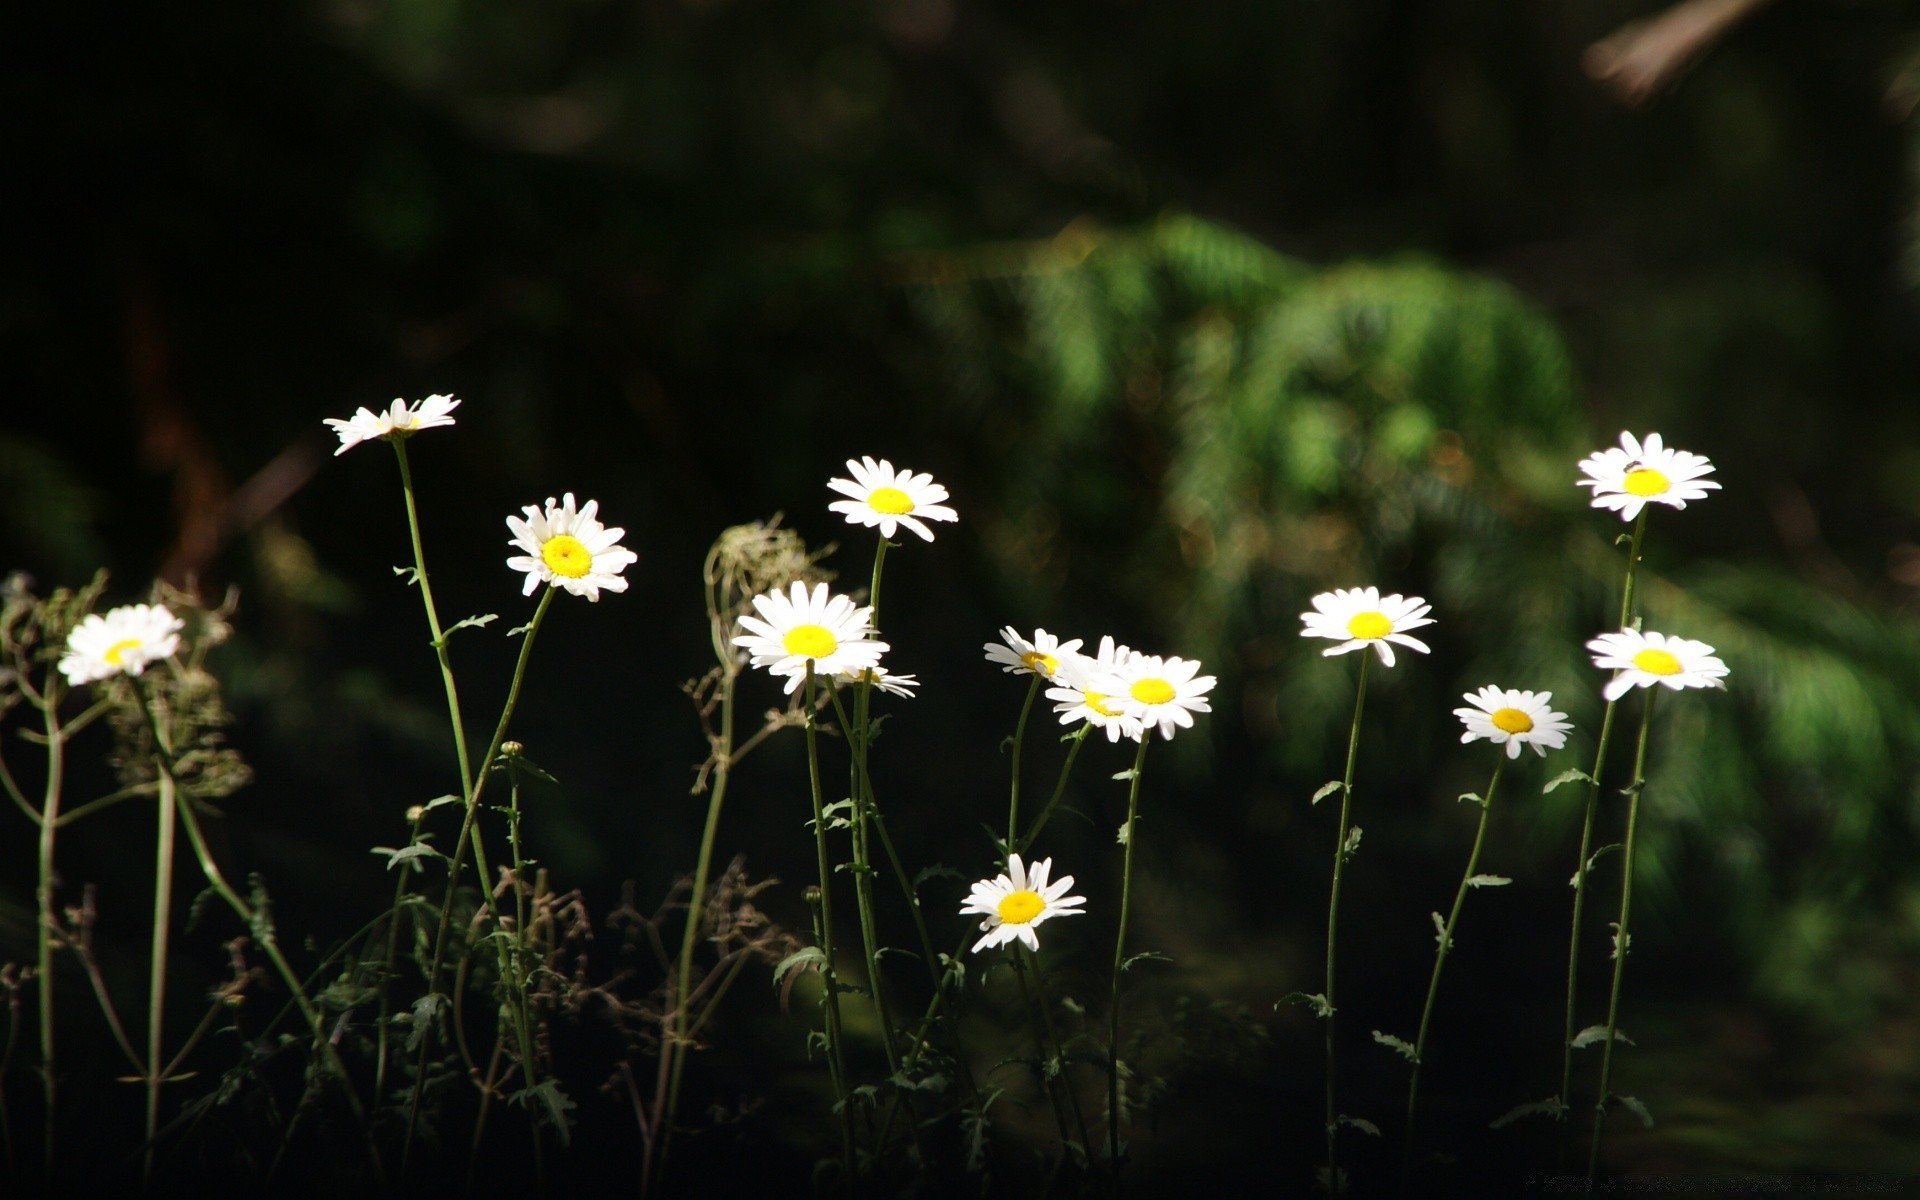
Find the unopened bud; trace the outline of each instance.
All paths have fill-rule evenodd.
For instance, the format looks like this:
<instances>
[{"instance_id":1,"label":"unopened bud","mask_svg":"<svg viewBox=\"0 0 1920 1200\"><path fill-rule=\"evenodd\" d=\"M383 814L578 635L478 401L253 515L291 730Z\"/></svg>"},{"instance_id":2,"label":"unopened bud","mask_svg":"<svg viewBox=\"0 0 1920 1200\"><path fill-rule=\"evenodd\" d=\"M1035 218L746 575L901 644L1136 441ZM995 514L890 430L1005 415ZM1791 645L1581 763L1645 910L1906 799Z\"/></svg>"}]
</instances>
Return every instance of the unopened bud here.
<instances>
[{"instance_id":1,"label":"unopened bud","mask_svg":"<svg viewBox=\"0 0 1920 1200\"><path fill-rule=\"evenodd\" d=\"M406 811L406 819L411 823L418 823L423 817L426 810L423 805L415 805L409 807Z\"/></svg>"},{"instance_id":2,"label":"unopened bud","mask_svg":"<svg viewBox=\"0 0 1920 1200\"><path fill-rule=\"evenodd\" d=\"M514 740L509 740L502 743L499 750L500 758L515 758L521 756L524 750L523 744Z\"/></svg>"}]
</instances>

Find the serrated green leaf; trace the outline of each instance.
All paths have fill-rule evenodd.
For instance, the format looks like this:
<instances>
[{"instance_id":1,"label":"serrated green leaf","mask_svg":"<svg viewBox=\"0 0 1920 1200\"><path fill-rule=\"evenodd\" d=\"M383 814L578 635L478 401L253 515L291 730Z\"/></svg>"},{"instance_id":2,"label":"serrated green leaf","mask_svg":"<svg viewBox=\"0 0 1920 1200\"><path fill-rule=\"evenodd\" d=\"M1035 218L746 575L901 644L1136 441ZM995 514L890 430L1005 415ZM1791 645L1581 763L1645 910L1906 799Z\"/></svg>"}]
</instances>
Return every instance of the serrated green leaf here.
<instances>
[{"instance_id":1,"label":"serrated green leaf","mask_svg":"<svg viewBox=\"0 0 1920 1200\"><path fill-rule=\"evenodd\" d=\"M1579 781L1584 781L1591 784L1594 778L1586 772L1578 769L1570 769L1562 772L1543 785L1542 795L1549 794L1561 786L1570 782Z\"/></svg>"},{"instance_id":2,"label":"serrated green leaf","mask_svg":"<svg viewBox=\"0 0 1920 1200\"><path fill-rule=\"evenodd\" d=\"M788 974L801 969L824 970L827 965L827 960L823 950L816 946L807 946L788 955L775 967L772 979L773 985L777 991Z\"/></svg>"},{"instance_id":3,"label":"serrated green leaf","mask_svg":"<svg viewBox=\"0 0 1920 1200\"><path fill-rule=\"evenodd\" d=\"M1336 780L1324 784L1312 794L1311 805L1317 805L1321 800L1338 791L1344 786L1342 781Z\"/></svg>"},{"instance_id":4,"label":"serrated green leaf","mask_svg":"<svg viewBox=\"0 0 1920 1200\"><path fill-rule=\"evenodd\" d=\"M570 1144L570 1121L567 1114L578 1106L561 1088L556 1079L549 1077L533 1087L520 1090L510 1097L510 1101L528 1109L536 1115L536 1120L543 1119L554 1127L563 1148Z\"/></svg>"},{"instance_id":5,"label":"serrated green leaf","mask_svg":"<svg viewBox=\"0 0 1920 1200\"><path fill-rule=\"evenodd\" d=\"M1312 1008L1317 1017L1326 1018L1333 1016L1336 1010L1329 1003L1324 994L1316 993L1292 992L1282 997L1275 1004L1276 1011L1283 1004L1297 1004Z\"/></svg>"},{"instance_id":6,"label":"serrated green leaf","mask_svg":"<svg viewBox=\"0 0 1920 1200\"><path fill-rule=\"evenodd\" d=\"M1416 1047L1411 1043L1398 1037L1386 1034L1379 1030L1374 1030L1371 1035L1377 1043L1386 1046L1400 1054L1411 1063L1419 1063Z\"/></svg>"},{"instance_id":7,"label":"serrated green leaf","mask_svg":"<svg viewBox=\"0 0 1920 1200\"><path fill-rule=\"evenodd\" d=\"M1605 855L1622 849L1622 845L1617 843L1604 846L1597 850L1588 858L1583 871L1576 871L1575 875L1570 879L1570 886L1577 888L1580 886L1580 878L1583 873L1590 872L1595 864Z\"/></svg>"},{"instance_id":8,"label":"serrated green leaf","mask_svg":"<svg viewBox=\"0 0 1920 1200\"><path fill-rule=\"evenodd\" d=\"M1476 874L1468 877L1466 884L1471 887L1502 886L1513 883L1510 877L1491 874Z\"/></svg>"},{"instance_id":9,"label":"serrated green leaf","mask_svg":"<svg viewBox=\"0 0 1920 1200\"><path fill-rule=\"evenodd\" d=\"M1575 1049L1582 1049L1597 1042L1605 1042L1608 1038L1608 1029L1606 1025L1597 1024L1587 1027L1576 1034L1570 1046ZM1624 1031L1615 1027L1614 1037L1617 1042L1627 1045L1635 1045L1633 1041Z\"/></svg>"},{"instance_id":10,"label":"serrated green leaf","mask_svg":"<svg viewBox=\"0 0 1920 1200\"><path fill-rule=\"evenodd\" d=\"M489 613L464 618L443 630L443 639L457 631L466 628L477 628L482 627L498 619L498 614Z\"/></svg>"},{"instance_id":11,"label":"serrated green leaf","mask_svg":"<svg viewBox=\"0 0 1920 1200\"><path fill-rule=\"evenodd\" d=\"M1341 852L1344 858L1351 859L1361 842L1363 830L1357 824L1350 828Z\"/></svg>"},{"instance_id":12,"label":"serrated green leaf","mask_svg":"<svg viewBox=\"0 0 1920 1200\"><path fill-rule=\"evenodd\" d=\"M916 893L923 884L932 879L939 878L950 878L966 882L966 877L956 870L941 864L934 864L921 869L912 879L912 888Z\"/></svg>"},{"instance_id":13,"label":"serrated green leaf","mask_svg":"<svg viewBox=\"0 0 1920 1200\"><path fill-rule=\"evenodd\" d=\"M1568 1108L1557 1095L1542 1101L1532 1102L1519 1105L1503 1114L1490 1123L1489 1128L1498 1130L1526 1116L1537 1115L1545 1115L1557 1120L1563 1118Z\"/></svg>"},{"instance_id":14,"label":"serrated green leaf","mask_svg":"<svg viewBox=\"0 0 1920 1200\"><path fill-rule=\"evenodd\" d=\"M421 860L427 858L447 858L444 854L422 840L401 848L393 848L381 846L370 847L370 853L387 856L387 869L393 869L403 864L410 864L412 870L418 872L424 869Z\"/></svg>"},{"instance_id":15,"label":"serrated green leaf","mask_svg":"<svg viewBox=\"0 0 1920 1200\"><path fill-rule=\"evenodd\" d=\"M1375 1124L1365 1119L1342 1114L1338 1118L1339 1124L1354 1128L1363 1133L1377 1138L1381 1136L1380 1131Z\"/></svg>"},{"instance_id":16,"label":"serrated green leaf","mask_svg":"<svg viewBox=\"0 0 1920 1200\"><path fill-rule=\"evenodd\" d=\"M1430 914L1436 933L1436 944L1442 950L1450 949L1452 944L1447 935L1446 922L1439 912L1435 911Z\"/></svg>"},{"instance_id":17,"label":"serrated green leaf","mask_svg":"<svg viewBox=\"0 0 1920 1200\"><path fill-rule=\"evenodd\" d=\"M1620 1103L1639 1118L1645 1128L1652 1128L1655 1123L1648 1107L1636 1097L1630 1096L1618 1096Z\"/></svg>"}]
</instances>

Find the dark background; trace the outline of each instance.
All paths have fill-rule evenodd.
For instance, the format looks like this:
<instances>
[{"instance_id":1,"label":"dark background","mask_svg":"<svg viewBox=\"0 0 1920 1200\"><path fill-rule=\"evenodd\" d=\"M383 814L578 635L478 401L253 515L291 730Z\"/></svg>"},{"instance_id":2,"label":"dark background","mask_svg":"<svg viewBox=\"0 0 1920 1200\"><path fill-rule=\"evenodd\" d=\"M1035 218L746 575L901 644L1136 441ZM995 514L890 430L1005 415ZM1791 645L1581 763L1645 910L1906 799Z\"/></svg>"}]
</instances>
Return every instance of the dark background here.
<instances>
[{"instance_id":1,"label":"dark background","mask_svg":"<svg viewBox=\"0 0 1920 1200\"><path fill-rule=\"evenodd\" d=\"M983 3L942 0L800 5L723 0L17 8L1 32L0 561L51 588L111 570L110 603L141 598L154 577L241 597L235 640L215 657L256 782L228 803L221 852L271 885L282 924L327 945L380 911L391 883L366 847L403 838L405 807L455 789L432 657L414 598L389 570L409 557L398 484L384 445L335 458L321 418L449 390L460 422L410 443L442 613L504 616L455 643L471 721L491 724L528 602L505 567L505 514L565 490L596 499L641 557L626 595L556 600L513 733L561 783L536 795L535 853L604 911L627 879L653 898L690 866L703 804L686 792L704 746L678 684L708 668L697 569L720 529L777 512L859 582L872 538L827 514L825 480L864 453L935 473L962 519L888 560L888 663L925 681L880 743L882 797L909 861L986 874L1020 685L987 669L976 648L1005 623L1200 657L1222 678L1211 718L1151 756L1135 944L1173 956L1135 985L1169 1088L1138 1148L1137 1180L1265 1177L1297 1189L1316 1155L1319 1027L1277 997L1317 986L1332 812L1305 800L1339 765L1353 670L1293 636L1313 592L1370 581L1435 600L1434 653L1377 676L1356 796L1367 837L1344 912L1350 1110L1390 1126L1374 1170L1391 1162L1402 1069L1364 1031L1413 1032L1438 909L1458 876L1488 755L1455 745L1454 697L1483 683L1550 688L1585 731L1599 710L1579 643L1611 622L1614 517L1585 509L1573 464L1627 427L1712 456L1727 490L1651 523L1648 623L1720 647L1733 690L1670 703L1656 734L1621 1079L1661 1121L1611 1138L1608 1163L1627 1176L1849 1181L1920 1174L1910 1115L1916 1098L1920 665L1913 125L1920 23L1895 2L1753 3L1691 57L1648 3ZM1437 1024L1427 1127L1469 1171L1510 1182L1564 1170L1581 1125L1485 1132L1493 1115L1554 1090L1576 788L1539 799L1537 782L1590 759L1588 738L1511 776L1484 865L1517 883L1474 895ZM692 1069L699 1098L769 1098L731 1137L792 1184L823 1133L798 1041L761 982L742 987L717 1051ZM1064 988L1097 999L1117 886L1120 752L1092 743L1048 852L1081 879L1091 917L1048 930ZM765 905L795 927L810 866L796 737L742 769L720 847L786 882ZM149 867L143 822L123 810L63 840L68 877L95 880L136 990ZM0 837L0 958L32 956L31 837ZM614 1101L584 1094L593 1169L622 1162ZM1594 76L1611 50L1665 68L1644 95ZM958 883L929 887L938 939L957 935Z\"/></svg>"}]
</instances>

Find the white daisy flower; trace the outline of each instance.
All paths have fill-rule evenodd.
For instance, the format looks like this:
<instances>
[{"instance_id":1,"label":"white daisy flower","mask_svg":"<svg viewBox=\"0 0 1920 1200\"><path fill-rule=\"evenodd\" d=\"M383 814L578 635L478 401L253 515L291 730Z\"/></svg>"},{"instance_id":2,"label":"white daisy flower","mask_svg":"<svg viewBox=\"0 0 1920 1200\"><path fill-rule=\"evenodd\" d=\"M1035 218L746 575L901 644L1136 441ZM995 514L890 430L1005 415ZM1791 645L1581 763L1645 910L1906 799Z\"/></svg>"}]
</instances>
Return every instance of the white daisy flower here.
<instances>
[{"instance_id":1,"label":"white daisy flower","mask_svg":"<svg viewBox=\"0 0 1920 1200\"><path fill-rule=\"evenodd\" d=\"M1211 712L1206 696L1216 684L1213 676L1196 676L1201 663L1174 657L1135 655L1120 667L1119 676L1125 687L1118 695L1125 714L1140 722L1142 729L1136 738L1144 738L1145 730L1157 725L1163 739L1171 739L1175 728L1193 726L1192 712Z\"/></svg>"},{"instance_id":2,"label":"white daisy flower","mask_svg":"<svg viewBox=\"0 0 1920 1200\"><path fill-rule=\"evenodd\" d=\"M1424 615L1432 609L1422 598L1394 594L1382 597L1374 587L1356 589L1341 589L1317 595L1311 601L1316 611L1301 614L1303 637L1323 637L1338 640L1342 643L1323 652L1326 657L1372 646L1385 666L1394 666L1393 642L1423 653L1431 653L1427 644L1406 635L1406 631L1435 622Z\"/></svg>"},{"instance_id":3,"label":"white daisy flower","mask_svg":"<svg viewBox=\"0 0 1920 1200\"><path fill-rule=\"evenodd\" d=\"M904 526L929 543L935 537L923 520L957 521L957 512L941 503L949 498L946 487L933 482L931 474L897 471L888 461L865 458L847 461L846 467L854 479L831 478L828 488L852 498L830 503L828 510L844 514L850 524L879 528L882 537L894 538L898 526Z\"/></svg>"},{"instance_id":4,"label":"white daisy flower","mask_svg":"<svg viewBox=\"0 0 1920 1200\"><path fill-rule=\"evenodd\" d=\"M1596 667L1619 672L1603 691L1605 699L1615 701L1633 687L1650 687L1658 684L1672 689L1725 687L1721 680L1730 672L1724 662L1713 654L1713 647L1703 642L1647 631L1625 630L1600 635L1587 643Z\"/></svg>"},{"instance_id":5,"label":"white daisy flower","mask_svg":"<svg viewBox=\"0 0 1920 1200\"><path fill-rule=\"evenodd\" d=\"M752 665L786 678L785 691L790 694L800 686L810 661L817 676L829 677L876 667L889 644L871 639L871 607L858 607L846 596L831 596L827 585L819 582L810 593L803 582L794 580L787 593L776 589L752 598L752 605L760 616L742 615L737 622L745 631L731 640L750 653Z\"/></svg>"},{"instance_id":6,"label":"white daisy flower","mask_svg":"<svg viewBox=\"0 0 1920 1200\"><path fill-rule=\"evenodd\" d=\"M851 667L841 670L832 678L837 686L851 686L866 681L876 690L912 699L919 684L916 676L908 674L893 674L883 667L872 666L863 668Z\"/></svg>"},{"instance_id":7,"label":"white daisy flower","mask_svg":"<svg viewBox=\"0 0 1920 1200\"><path fill-rule=\"evenodd\" d=\"M1144 728L1143 720L1127 711L1125 695L1127 684L1121 674L1122 668L1138 655L1125 646L1117 646L1110 636L1102 638L1098 652L1092 657L1077 654L1060 660L1057 677L1062 686L1047 688L1046 698L1055 701L1054 710L1063 725L1083 721L1104 730L1110 742L1116 742L1123 736L1140 739Z\"/></svg>"},{"instance_id":8,"label":"white daisy flower","mask_svg":"<svg viewBox=\"0 0 1920 1200\"><path fill-rule=\"evenodd\" d=\"M1565 721L1565 714L1548 708L1553 693L1503 689L1490 685L1462 696L1472 706L1453 710L1465 725L1462 744L1485 738L1496 746L1504 744L1509 759L1517 758L1523 746L1531 746L1540 757L1548 750L1564 747L1571 724Z\"/></svg>"},{"instance_id":9,"label":"white daisy flower","mask_svg":"<svg viewBox=\"0 0 1920 1200\"><path fill-rule=\"evenodd\" d=\"M1074 883L1073 876L1064 876L1049 885L1051 858L1043 859L1029 870L1017 853L1009 856L1009 871L973 885L970 896L959 912L963 915L984 915L980 928L986 933L973 946L974 953L1018 939L1036 952L1039 948L1035 927L1053 916L1082 915L1078 907L1086 902L1084 897L1065 895Z\"/></svg>"},{"instance_id":10,"label":"white daisy flower","mask_svg":"<svg viewBox=\"0 0 1920 1200\"><path fill-rule=\"evenodd\" d=\"M1082 638L1063 643L1043 629L1037 629L1031 641L1021 637L1011 625L999 631L1004 644L984 643L987 661L1002 665L1004 673L1026 673L1048 678L1055 677L1063 661L1074 657L1082 644Z\"/></svg>"},{"instance_id":11,"label":"white daisy flower","mask_svg":"<svg viewBox=\"0 0 1920 1200\"><path fill-rule=\"evenodd\" d=\"M1647 503L1658 502L1683 510L1688 501L1701 499L1722 485L1704 477L1715 469L1709 459L1699 454L1665 448L1659 433L1650 433L1642 441L1623 431L1619 446L1597 452L1578 464L1588 478L1577 481L1577 485L1594 488L1593 507L1618 511L1623 520L1633 521Z\"/></svg>"},{"instance_id":12,"label":"white daisy flower","mask_svg":"<svg viewBox=\"0 0 1920 1200\"><path fill-rule=\"evenodd\" d=\"M526 572L523 594L530 595L544 582L597 602L600 589L623 593L629 585L619 573L637 561L637 553L616 545L626 532L622 527L604 527L597 519L597 500L591 500L576 510L574 494L566 493L559 504L548 497L543 511L532 505L523 506L524 519L507 516L506 522L514 536L509 544L526 552L507 559L508 568Z\"/></svg>"},{"instance_id":13,"label":"white daisy flower","mask_svg":"<svg viewBox=\"0 0 1920 1200\"><path fill-rule=\"evenodd\" d=\"M183 622L162 605L138 604L114 608L104 615L90 613L68 635L65 653L59 661L58 668L75 686L107 678L117 674L140 675L148 663L171 656L177 650Z\"/></svg>"},{"instance_id":14,"label":"white daisy flower","mask_svg":"<svg viewBox=\"0 0 1920 1200\"><path fill-rule=\"evenodd\" d=\"M332 427L342 443L334 455L339 455L367 440L405 438L423 429L455 424L451 412L462 402L449 394L434 394L411 405L397 397L387 410L377 413L362 407L346 420L328 418L323 422Z\"/></svg>"}]
</instances>

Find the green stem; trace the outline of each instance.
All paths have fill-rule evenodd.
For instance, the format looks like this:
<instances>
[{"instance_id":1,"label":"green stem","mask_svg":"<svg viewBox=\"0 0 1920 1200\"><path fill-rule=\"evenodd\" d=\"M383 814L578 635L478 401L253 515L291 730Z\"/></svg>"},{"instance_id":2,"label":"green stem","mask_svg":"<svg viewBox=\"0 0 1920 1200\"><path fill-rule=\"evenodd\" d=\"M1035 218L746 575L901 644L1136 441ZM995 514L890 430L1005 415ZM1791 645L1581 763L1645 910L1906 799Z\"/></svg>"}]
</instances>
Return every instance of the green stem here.
<instances>
[{"instance_id":1,"label":"green stem","mask_svg":"<svg viewBox=\"0 0 1920 1200\"><path fill-rule=\"evenodd\" d=\"M144 1063L146 1112L143 1164L143 1188L151 1188L159 1125L160 1090L164 1081L164 1012L177 820L177 787L171 768L171 742L157 714L153 691L141 680L138 689L156 746L155 763L158 774L158 800L155 880L150 955L147 1056Z\"/></svg>"},{"instance_id":2,"label":"green stem","mask_svg":"<svg viewBox=\"0 0 1920 1200\"><path fill-rule=\"evenodd\" d=\"M1338 1112L1336 1102L1335 974L1337 939L1337 914L1347 848L1353 784L1361 724L1373 651L1371 647L1361 649L1361 663L1341 789L1341 805L1334 855L1326 939L1325 1002L1325 1131L1328 1155L1328 1191L1337 1200L1342 1191L1337 1154Z\"/></svg>"},{"instance_id":3,"label":"green stem","mask_svg":"<svg viewBox=\"0 0 1920 1200\"><path fill-rule=\"evenodd\" d=\"M1611 1063L1618 1034L1617 1018L1625 964L1630 948L1629 925L1638 811L1645 784L1644 767L1655 689L1647 688L1632 777L1628 790L1629 802L1626 833L1622 851L1623 861L1621 896L1614 951L1614 964L1606 1026L1607 1030L1584 1188L1584 1195L1592 1196L1608 1102L1611 1098Z\"/></svg>"},{"instance_id":4,"label":"green stem","mask_svg":"<svg viewBox=\"0 0 1920 1200\"><path fill-rule=\"evenodd\" d=\"M38 876L36 892L38 912L37 972L44 1108L43 1167L49 1186L54 1178L56 1139L56 1071L52 937L56 924L54 904L54 855L64 773L64 738L57 713L61 687L57 673L50 673L43 698L48 767L42 806L39 815Z\"/></svg>"},{"instance_id":5,"label":"green stem","mask_svg":"<svg viewBox=\"0 0 1920 1200\"><path fill-rule=\"evenodd\" d=\"M1571 1101L1571 1080L1579 966L1579 951L1593 831L1602 776L1614 722L1616 701L1607 701L1596 744L1593 765L1589 778L1579 853L1573 884L1574 894L1569 945L1563 1044L1563 1073L1557 1100L1562 1113ZM1649 510L1644 506L1635 522L1630 541L1617 628L1625 629L1631 619L1637 572Z\"/></svg>"},{"instance_id":6,"label":"green stem","mask_svg":"<svg viewBox=\"0 0 1920 1200\"><path fill-rule=\"evenodd\" d=\"M819 880L818 933L825 961L822 973L826 991L825 1012L829 1060L840 1123L844 1178L849 1195L856 1191L853 1127L844 1057L839 998L840 986L835 965L831 896L832 872L827 846L827 830L820 778L816 728L816 685L812 661L808 660L804 681L807 713L805 732Z\"/></svg>"},{"instance_id":7,"label":"green stem","mask_svg":"<svg viewBox=\"0 0 1920 1200\"><path fill-rule=\"evenodd\" d=\"M519 1044L524 1089L533 1089L538 1083L538 1044L534 1034L527 985L532 973L532 958L528 938L528 906L525 886L528 864L523 853L521 835L520 783L513 758L508 758L510 798L508 817L509 842L512 855L512 884L515 914L514 929L507 955L511 978L506 991L506 998L511 1005ZM547 1195L543 1150L537 1107L529 1106L537 1196Z\"/></svg>"},{"instance_id":8,"label":"green stem","mask_svg":"<svg viewBox=\"0 0 1920 1200\"><path fill-rule=\"evenodd\" d=\"M1430 1022L1444 966L1453 944L1453 939L1464 901L1476 873L1493 800L1504 768L1509 760L1503 748L1496 748L1498 756L1485 796L1481 800L1481 811L1468 861L1447 919L1440 935L1439 944L1414 1047L1409 1085L1402 1158L1402 1195L1407 1194L1411 1174L1417 1094L1421 1069L1424 1062Z\"/></svg>"},{"instance_id":9,"label":"green stem","mask_svg":"<svg viewBox=\"0 0 1920 1200\"><path fill-rule=\"evenodd\" d=\"M1030 712L1041 685L1043 676L1036 672L1033 676L1022 708L1013 738L1011 752L1009 817L1006 847L1008 855L1015 852L1019 829L1018 819L1021 785L1021 761L1024 735Z\"/></svg>"},{"instance_id":10,"label":"green stem","mask_svg":"<svg viewBox=\"0 0 1920 1200\"><path fill-rule=\"evenodd\" d=\"M1131 885L1136 838L1137 809L1145 758L1152 731L1143 728L1139 735L1139 746L1130 778L1127 816L1125 827L1121 900L1112 969L1109 1011L1108 1157L1117 1175L1120 1164L1120 995L1126 937L1130 914Z\"/></svg>"},{"instance_id":11,"label":"green stem","mask_svg":"<svg viewBox=\"0 0 1920 1200\"><path fill-rule=\"evenodd\" d=\"M1024 852L1031 847L1063 798L1067 782L1076 758L1093 726L1089 723L1083 722L1075 733L1068 738L1069 748L1068 754L1049 800L1025 835L1009 848L1009 852Z\"/></svg>"}]
</instances>

